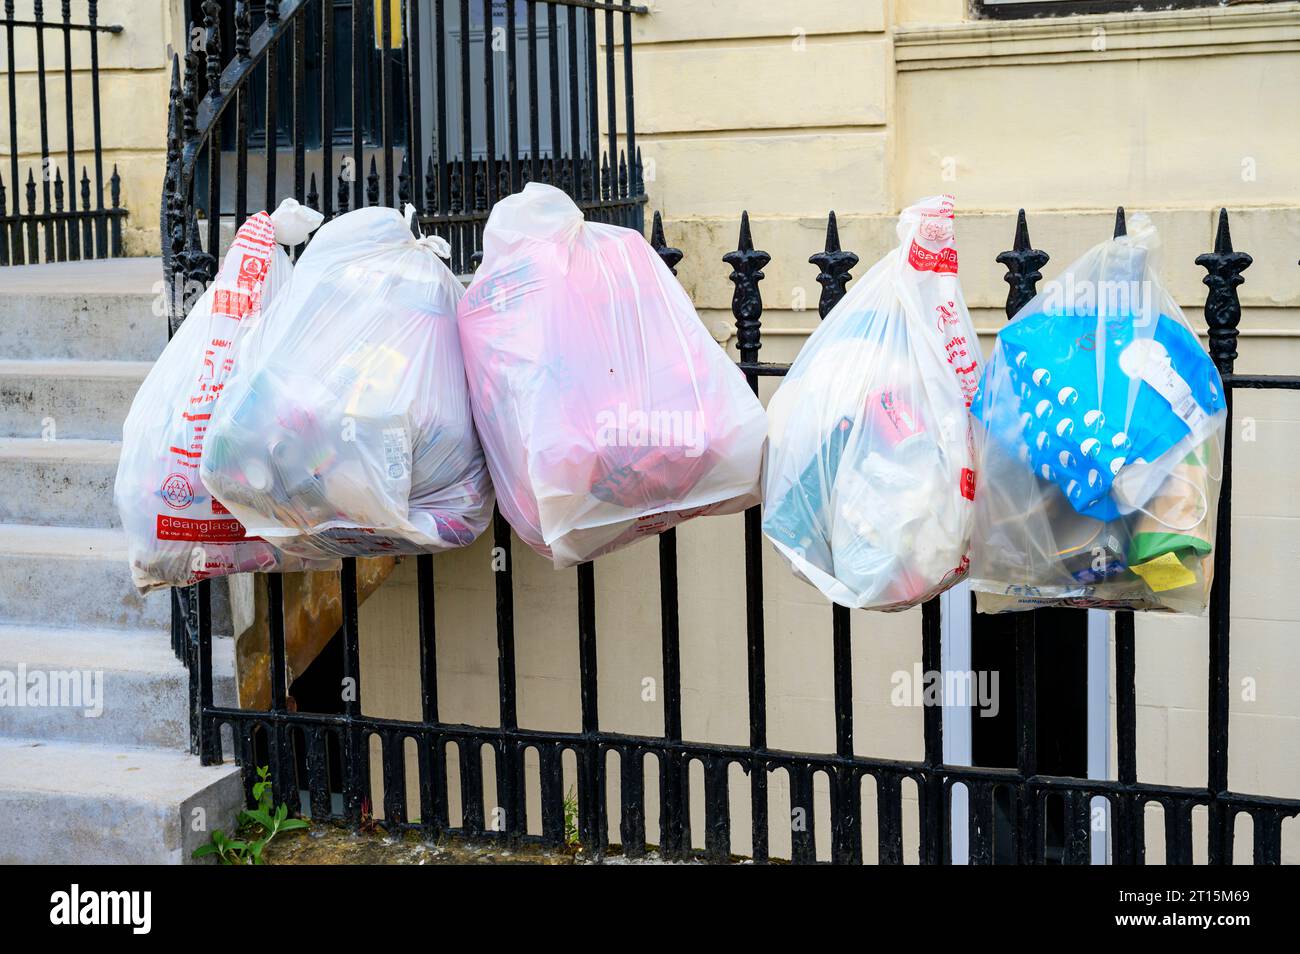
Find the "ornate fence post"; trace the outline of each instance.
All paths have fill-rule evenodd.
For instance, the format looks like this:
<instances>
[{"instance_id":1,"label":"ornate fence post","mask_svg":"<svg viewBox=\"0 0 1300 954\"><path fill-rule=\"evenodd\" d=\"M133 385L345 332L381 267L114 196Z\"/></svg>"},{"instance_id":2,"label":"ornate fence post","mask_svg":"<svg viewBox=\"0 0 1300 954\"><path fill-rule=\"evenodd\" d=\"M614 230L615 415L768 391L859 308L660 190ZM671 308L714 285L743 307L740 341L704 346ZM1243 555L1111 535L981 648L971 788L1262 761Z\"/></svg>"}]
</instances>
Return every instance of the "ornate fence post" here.
<instances>
[{"instance_id":1,"label":"ornate fence post","mask_svg":"<svg viewBox=\"0 0 1300 954\"><path fill-rule=\"evenodd\" d=\"M748 694L751 749L759 753L767 748L765 660L763 605L761 507L755 506L744 512ZM768 252L754 249L747 212L742 212L738 248L724 255L722 260L733 267L728 279L734 284L732 307L742 365L755 365L761 344L761 317L763 306L759 285L764 276L762 269L771 260ZM767 765L764 758L756 754L751 760L750 780L754 861L768 861ZM744 371L752 391L758 393L758 375L752 367Z\"/></svg>"},{"instance_id":2,"label":"ornate fence post","mask_svg":"<svg viewBox=\"0 0 1300 954\"><path fill-rule=\"evenodd\" d=\"M1232 248L1227 210L1221 208L1213 252L1200 255L1195 261L1208 272L1203 281L1209 290L1204 308L1208 331L1210 356L1223 377L1227 416L1214 556L1214 574L1209 611L1208 786L1210 794L1208 860L1210 864L1230 864L1233 820L1218 800L1228 789L1231 522L1233 391L1229 379L1233 373L1241 311L1237 288L1245 281L1241 274L1254 261L1250 255Z\"/></svg>"},{"instance_id":3,"label":"ornate fence post","mask_svg":"<svg viewBox=\"0 0 1300 954\"><path fill-rule=\"evenodd\" d=\"M1036 612L1016 613L1016 694L1018 717L1017 754L1019 771L1025 780L1037 772L1036 627ZM1042 268L1050 258L1047 253L1031 246L1024 209L1019 209L1013 249L999 253L995 260L1006 268L1004 279L1009 286L1005 309L1009 320L1035 296ZM1017 860L1023 864L1036 863L1039 845L1039 795L1026 785L1021 793L1017 807Z\"/></svg>"},{"instance_id":4,"label":"ornate fence post","mask_svg":"<svg viewBox=\"0 0 1300 954\"><path fill-rule=\"evenodd\" d=\"M677 542L675 528L659 534L660 603L661 613L661 647L664 711L664 737L670 743L681 743L682 737ZM681 858L689 845L689 780L688 765L678 752L666 748L660 764L660 853L667 859ZM652 224L651 246L672 274L676 275L676 267L683 258L683 252L667 244L660 213L655 211Z\"/></svg>"}]
</instances>

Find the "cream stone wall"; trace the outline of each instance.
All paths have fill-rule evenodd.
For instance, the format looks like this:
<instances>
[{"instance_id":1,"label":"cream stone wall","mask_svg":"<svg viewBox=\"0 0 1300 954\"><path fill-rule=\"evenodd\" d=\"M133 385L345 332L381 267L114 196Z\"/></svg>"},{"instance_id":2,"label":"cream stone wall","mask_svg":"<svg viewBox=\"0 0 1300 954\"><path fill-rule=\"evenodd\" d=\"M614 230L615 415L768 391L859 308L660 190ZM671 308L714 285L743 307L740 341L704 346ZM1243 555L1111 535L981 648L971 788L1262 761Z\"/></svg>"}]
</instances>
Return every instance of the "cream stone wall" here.
<instances>
[{"instance_id":1,"label":"cream stone wall","mask_svg":"<svg viewBox=\"0 0 1300 954\"><path fill-rule=\"evenodd\" d=\"M100 3L99 23L124 27L120 33L99 33L100 84L105 206L110 205L108 180L115 164L121 177L121 205L130 212L123 225L123 245L127 255L158 255L158 222L166 140L170 48L180 42L179 0L132 0L128 3ZM41 150L37 73L37 47L33 30L20 28L14 33L17 47L14 60L18 121L18 155L22 190L30 167L38 181L37 208L41 209ZM89 172L94 196L93 130L89 38L85 31L75 31L71 47L74 106L75 179L79 182L83 164ZM56 168L68 181L62 30L45 30L46 87L51 180ZM8 122L8 64L5 46L0 45L0 103L6 103L4 121L0 123L0 167L12 209L14 184L9 182L12 147ZM18 0L15 11L19 19L31 19L31 0ZM59 4L45 4L45 21L62 21ZM73 4L73 23L86 23L86 3Z\"/></svg>"}]
</instances>

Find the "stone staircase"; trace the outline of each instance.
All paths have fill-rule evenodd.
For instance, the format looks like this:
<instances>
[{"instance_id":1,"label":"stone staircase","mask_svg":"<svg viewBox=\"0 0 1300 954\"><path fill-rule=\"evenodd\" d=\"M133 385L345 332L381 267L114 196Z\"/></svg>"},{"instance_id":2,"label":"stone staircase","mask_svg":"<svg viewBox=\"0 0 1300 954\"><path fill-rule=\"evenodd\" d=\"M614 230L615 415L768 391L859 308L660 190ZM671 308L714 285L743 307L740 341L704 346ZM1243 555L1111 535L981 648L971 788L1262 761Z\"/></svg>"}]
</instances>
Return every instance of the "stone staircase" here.
<instances>
[{"instance_id":1,"label":"stone staircase","mask_svg":"<svg viewBox=\"0 0 1300 954\"><path fill-rule=\"evenodd\" d=\"M214 827L229 829L243 796L238 770L231 764L204 768L188 751L188 676L169 646L170 601L166 591L139 597L130 582L125 543L112 497L123 423L133 395L166 341L165 321L153 312L161 267L157 258L0 268L0 863L183 863ZM90 692L77 707L11 704L4 696L4 682L24 675L38 682L73 673ZM214 642L214 690L220 702L233 698L233 641L217 638ZM194 830L200 808L208 830Z\"/></svg>"}]
</instances>

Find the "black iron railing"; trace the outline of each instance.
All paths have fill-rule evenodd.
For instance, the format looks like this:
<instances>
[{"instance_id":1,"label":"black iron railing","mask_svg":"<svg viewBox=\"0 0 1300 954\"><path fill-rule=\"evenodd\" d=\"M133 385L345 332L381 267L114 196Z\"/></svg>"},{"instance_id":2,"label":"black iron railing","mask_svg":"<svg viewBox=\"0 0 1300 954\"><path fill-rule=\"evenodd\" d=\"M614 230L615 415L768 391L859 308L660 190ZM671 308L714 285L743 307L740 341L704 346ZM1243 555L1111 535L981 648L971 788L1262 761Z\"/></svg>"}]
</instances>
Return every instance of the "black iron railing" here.
<instances>
[{"instance_id":1,"label":"black iron railing","mask_svg":"<svg viewBox=\"0 0 1300 954\"><path fill-rule=\"evenodd\" d=\"M173 289L200 288L212 277L224 226L237 227L250 213L288 194L331 217L361 206L415 204L424 234L440 234L452 244L452 269L465 274L474 268L483 225L494 201L535 179L565 189L589 218L642 229L645 179L635 138L630 20L645 9L626 0L444 0L436 3L309 0L222 3L203 0L196 42L173 66L162 221L164 271ZM178 293L171 322L182 320L185 297ZM308 125L308 101L319 105L319 124ZM283 98L292 110L289 118L278 115ZM603 64L605 115L599 115ZM252 181L260 182L260 194L249 194ZM290 181L282 184L282 158ZM278 132L287 127L287 147Z\"/></svg>"},{"instance_id":2,"label":"black iron railing","mask_svg":"<svg viewBox=\"0 0 1300 954\"><path fill-rule=\"evenodd\" d=\"M663 737L629 735L602 726L598 717L595 564L576 568L581 731L541 731L520 726L516 706L516 615L509 526L496 514L493 541L507 561L495 575L498 652L499 726L450 725L439 717L434 624L434 556L417 557L422 718L417 721L371 718L361 712L356 562L343 561L343 671L355 690L337 714L288 710L282 583L268 575L273 700L269 712L213 706L208 582L196 586L187 629L183 609L177 622L193 649L198 751L207 763L232 755L243 765L270 763L279 797L296 804L302 792L311 816L359 825L370 818L371 738L379 738L386 828L560 846L564 840L564 757L576 758L578 838L597 856L614 845L633 858L655 849L670 859L694 855L720 863L732 858L730 766L738 765L748 778L753 859L768 861L770 833L789 819L769 816L769 782L774 773L787 773L791 807L805 809L790 832L792 861L862 862L864 824L875 824L880 863L904 862L904 784L910 778L919 797L919 861L936 865L950 862L954 788L965 789L970 861L994 861L995 802L1000 794L1011 799L1013 856L1023 864L1046 861L1048 812L1064 815L1060 860L1085 864L1091 860L1095 798L1107 804L1111 862L1144 863L1148 804L1161 805L1167 863L1192 863L1194 809L1207 808L1209 862L1230 863L1237 815L1251 816L1255 863L1280 863L1282 822L1300 813L1300 800L1230 792L1227 777L1232 487L1230 441L1225 450L1209 627L1208 781L1201 787L1162 785L1137 780L1134 614L1115 614L1117 779L1087 779L1038 775L1036 645L1055 633L1037 630L1038 613L1016 613L1015 697L1018 719L1016 768L986 768L943 764L943 707L927 706L923 718L924 754L920 762L855 755L849 609L833 608L835 752L783 752L768 745L761 531L758 507L746 512L744 527L750 742L737 747L683 738L676 533L668 530L658 538L664 721ZM1226 211L1221 213L1214 251L1196 258L1206 273L1210 351L1227 387L1230 427L1234 389L1300 389L1300 376L1237 375L1233 370L1241 311L1236 289L1251 257L1232 248ZM756 390L760 376L783 376L789 365L760 362L762 302L759 284L770 256L754 247L747 216L742 215L738 247L727 255L741 368ZM1033 297L1047 254L1031 247L1022 211L1011 250L997 257L1007 270L1009 316ZM841 249L832 212L824 249L810 257L823 291L819 308L823 317L843 294L858 256ZM919 649L923 671L941 671L939 599L923 605ZM817 857L813 781L824 774L830 793L830 858ZM692 849L690 773L693 762L703 767L703 850ZM620 829L610 837L607 796L608 752L618 753ZM658 835L646 833L646 772L657 772L660 805ZM418 752L419 815L407 811L407 740ZM453 827L449 814L449 760L457 761L462 819ZM537 757L541 804L526 806L526 753ZM656 213L651 241L670 268L683 258L666 241ZM863 780L874 779L876 818L864 820ZM484 792L483 753L495 758L496 790ZM485 797L503 810L499 828L484 816ZM541 831L528 833L528 807L540 808ZM229 731L236 749L222 753L222 730Z\"/></svg>"},{"instance_id":3,"label":"black iron railing","mask_svg":"<svg viewBox=\"0 0 1300 954\"><path fill-rule=\"evenodd\" d=\"M122 255L122 221L127 213L121 206L121 181L115 165L108 180L109 204L105 206L105 181L101 128L99 34L118 34L122 26L98 24L98 0L86 1L85 22L74 21L70 0L61 3L61 19L47 19L42 0L32 1L30 16L20 16L13 0L5 0L2 20L6 46L8 126L8 187L0 169L0 266L109 257ZM52 155L50 143L49 73L46 68L47 34L61 44L65 153ZM88 74L91 98L93 182L87 165L81 164L79 184L74 79ZM38 142L27 146L20 138L20 102L27 116L34 104ZM88 35L89 64L74 64L72 46L74 34ZM30 48L34 52L36 67L34 75L18 68L17 59ZM19 81L33 75L34 83L19 96Z\"/></svg>"},{"instance_id":4,"label":"black iron railing","mask_svg":"<svg viewBox=\"0 0 1300 954\"><path fill-rule=\"evenodd\" d=\"M371 818L371 739L379 738L385 828L560 846L565 839L564 761L576 759L577 835L596 856L614 845L631 857L654 848L670 859L695 854L691 815L692 766L703 769L703 858L720 863L732 857L732 765L747 775L752 858L767 862L771 832L787 827L794 862L818 860L813 805L816 776L822 774L830 792L830 861L862 862L864 825L874 823L881 863L904 861L904 787L910 779L919 797L919 861L937 864L951 860L955 788L966 794L970 860L994 861L995 801L1011 800L1013 857L1028 864L1046 861L1048 812L1064 815L1062 860L1086 864L1091 856L1093 799L1108 805L1111 861L1144 862L1147 804L1162 806L1167 861L1192 861L1194 808L1208 810L1208 860L1230 862L1236 817L1250 815L1257 863L1280 861L1282 820L1300 814L1300 801L1231 792L1227 785L1231 451L1225 453L1210 617L1209 760L1203 788L1140 783L1137 776L1134 619L1131 613L1115 614L1117 779L1043 776L1038 768L1036 651L1041 615L1015 616L1016 766L983 768L943 764L943 709L926 707L920 761L855 755L849 609L834 607L832 625L835 751L790 753L769 747L760 511L744 515L749 740L746 745L721 745L683 737L677 538L672 530L658 537L664 735L631 735L602 726L598 713L596 565L576 568L581 730L559 733L520 726L516 697L516 601L509 526L496 514L492 538L506 562L494 575L498 656L498 725L450 724L440 716L434 628L435 556L417 556L421 719L408 721L363 716L356 562L342 561L341 667L351 689L333 712L299 711L289 700L282 577L267 575L271 708L262 712L215 706L213 697L211 581L175 593L172 637L191 670L194 747L209 764L232 756L243 765L269 764L278 800L303 806L312 817L360 826ZM368 160L366 179L342 177L337 205L310 180L302 110L294 111L291 193L331 215L355 205L414 201L424 227L452 240L462 267L470 268L488 207L530 178L550 179L568 188L589 216L639 228L643 194L636 160L606 173L606 157L597 165L596 117L584 128L577 76L561 77L559 55L548 58L550 112L542 123L537 56L520 69L515 38L481 82L485 92L528 75L527 95L512 99L503 160L490 132L496 121L476 125L470 82L462 75L459 153L445 131L455 104L446 100L448 73L473 67L472 56L451 60L443 31L451 7L469 24L467 1L434 7L434 126L434 149L423 158L418 104L430 95L413 50L403 69L409 141L395 145L391 122L379 117L380 153L368 153L360 111L352 112L353 135L336 164L333 138L326 135L315 161L325 183ZM203 2L207 59L193 50L174 71L163 226L166 274L201 284L212 276L223 217L239 223L248 210L248 124L253 96L264 97L264 129L278 129L269 92L278 89L277 48L290 38L293 102L302 103L308 16L321 15L322 60L332 60L333 0L291 0L271 6L255 31L248 8L238 3L232 60L221 65L220 3ZM605 119L611 157L618 142L634 158L628 19L638 10L627 3L486 0L482 23L516 28L516 9L528 10L526 50L539 32L551 43L605 26L606 78L613 88L615 28L621 18L626 105L621 138L613 115ZM1229 392L1242 387L1300 390L1300 378L1234 374L1240 308L1236 288L1251 257L1232 249L1224 212L1213 251L1196 259L1207 271L1210 350ZM738 247L726 255L741 368L755 391L761 377L784 375L789 366L760 361L763 269L771 258L753 245L748 218L742 214ZM1031 247L1022 213L1012 249L996 259L1007 269L1009 315L1032 297L1048 255ZM823 317L842 296L858 256L841 249L832 213L824 249L814 255ZM941 671L941 610L935 599L922 608L919 653L925 672ZM222 116L231 110L235 118L234 211L221 211L223 162L200 159L221 154ZM769 782L783 771L802 824L769 815ZM610 752L618 753L619 831L609 832L608 777ZM658 775L659 832L646 831L647 772ZM275 205L277 137L267 135L265 205ZM416 749L419 811L407 811L407 741ZM547 141L555 154L538 147L567 90L568 124ZM683 256L668 246L656 215L651 241L670 268ZM359 4L351 7L354 77L364 34ZM415 16L429 7L407 2L402 20L406 37L421 35ZM527 763L535 757L541 800L529 805ZM864 820L863 782L875 780L875 819ZM452 824L452 760L459 778L461 819ZM334 129L331 95L322 91L322 130ZM495 791L485 791L483 758L495 759ZM528 830L529 807L540 810L540 831ZM485 818L485 796L503 811ZM587 79L594 90L594 60L586 60Z\"/></svg>"}]
</instances>

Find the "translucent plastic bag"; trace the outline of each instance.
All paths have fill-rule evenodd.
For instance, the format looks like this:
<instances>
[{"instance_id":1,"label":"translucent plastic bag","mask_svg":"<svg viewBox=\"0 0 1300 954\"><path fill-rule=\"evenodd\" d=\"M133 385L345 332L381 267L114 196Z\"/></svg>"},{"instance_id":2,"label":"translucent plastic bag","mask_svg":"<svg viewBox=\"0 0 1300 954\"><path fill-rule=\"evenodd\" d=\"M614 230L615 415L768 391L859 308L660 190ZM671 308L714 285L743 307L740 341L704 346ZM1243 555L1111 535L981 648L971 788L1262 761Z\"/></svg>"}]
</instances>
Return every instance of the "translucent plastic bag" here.
<instances>
[{"instance_id":1,"label":"translucent plastic bag","mask_svg":"<svg viewBox=\"0 0 1300 954\"><path fill-rule=\"evenodd\" d=\"M440 258L449 250L439 237L414 238L411 224L415 210L408 205L406 218L395 210L375 207L352 211L325 224L298 261L290 290L269 310L258 335L250 340L213 421L202 474L214 494L251 529L288 552L348 556L428 552L468 545L483 531L491 514L493 498L482 452L473 427L455 318L461 285Z\"/></svg>"},{"instance_id":2,"label":"translucent plastic bag","mask_svg":"<svg viewBox=\"0 0 1300 954\"><path fill-rule=\"evenodd\" d=\"M1203 612L1208 601L1226 414L1220 375L1155 273L1158 238L1148 217L1130 216L1127 235L1098 244L1047 286L1000 333L971 412L982 422L981 486L977 501L971 577L980 611L995 612L1055 605Z\"/></svg>"},{"instance_id":3,"label":"translucent plastic bag","mask_svg":"<svg viewBox=\"0 0 1300 954\"><path fill-rule=\"evenodd\" d=\"M957 582L966 572L975 482L973 443L967 407L978 381L980 353L958 282L952 196L925 198L902 212L896 231L901 243L855 283L807 341L769 404L769 447L764 478L764 532L796 573L834 602L856 608L899 610L918 604Z\"/></svg>"},{"instance_id":4,"label":"translucent plastic bag","mask_svg":"<svg viewBox=\"0 0 1300 954\"><path fill-rule=\"evenodd\" d=\"M701 514L739 511L758 502L758 483L765 426L762 408L735 365L703 327L687 295L640 234L617 226L586 222L573 202L558 189L533 182L495 205L484 232L484 258L460 306L459 323L474 412L503 515L527 544L560 567L583 562Z\"/></svg>"},{"instance_id":5,"label":"translucent plastic bag","mask_svg":"<svg viewBox=\"0 0 1300 954\"><path fill-rule=\"evenodd\" d=\"M269 305L289 284L292 266L279 244L300 244L321 221L320 214L287 199L272 216L262 211L250 217L237 232L213 284L202 295L150 371L134 399L126 421L114 495L125 532L133 582L143 591L239 572L328 568L332 563L308 563L284 554L246 531L244 526L210 495L200 478L200 463L208 436L209 418L235 365L242 345Z\"/></svg>"}]
</instances>

